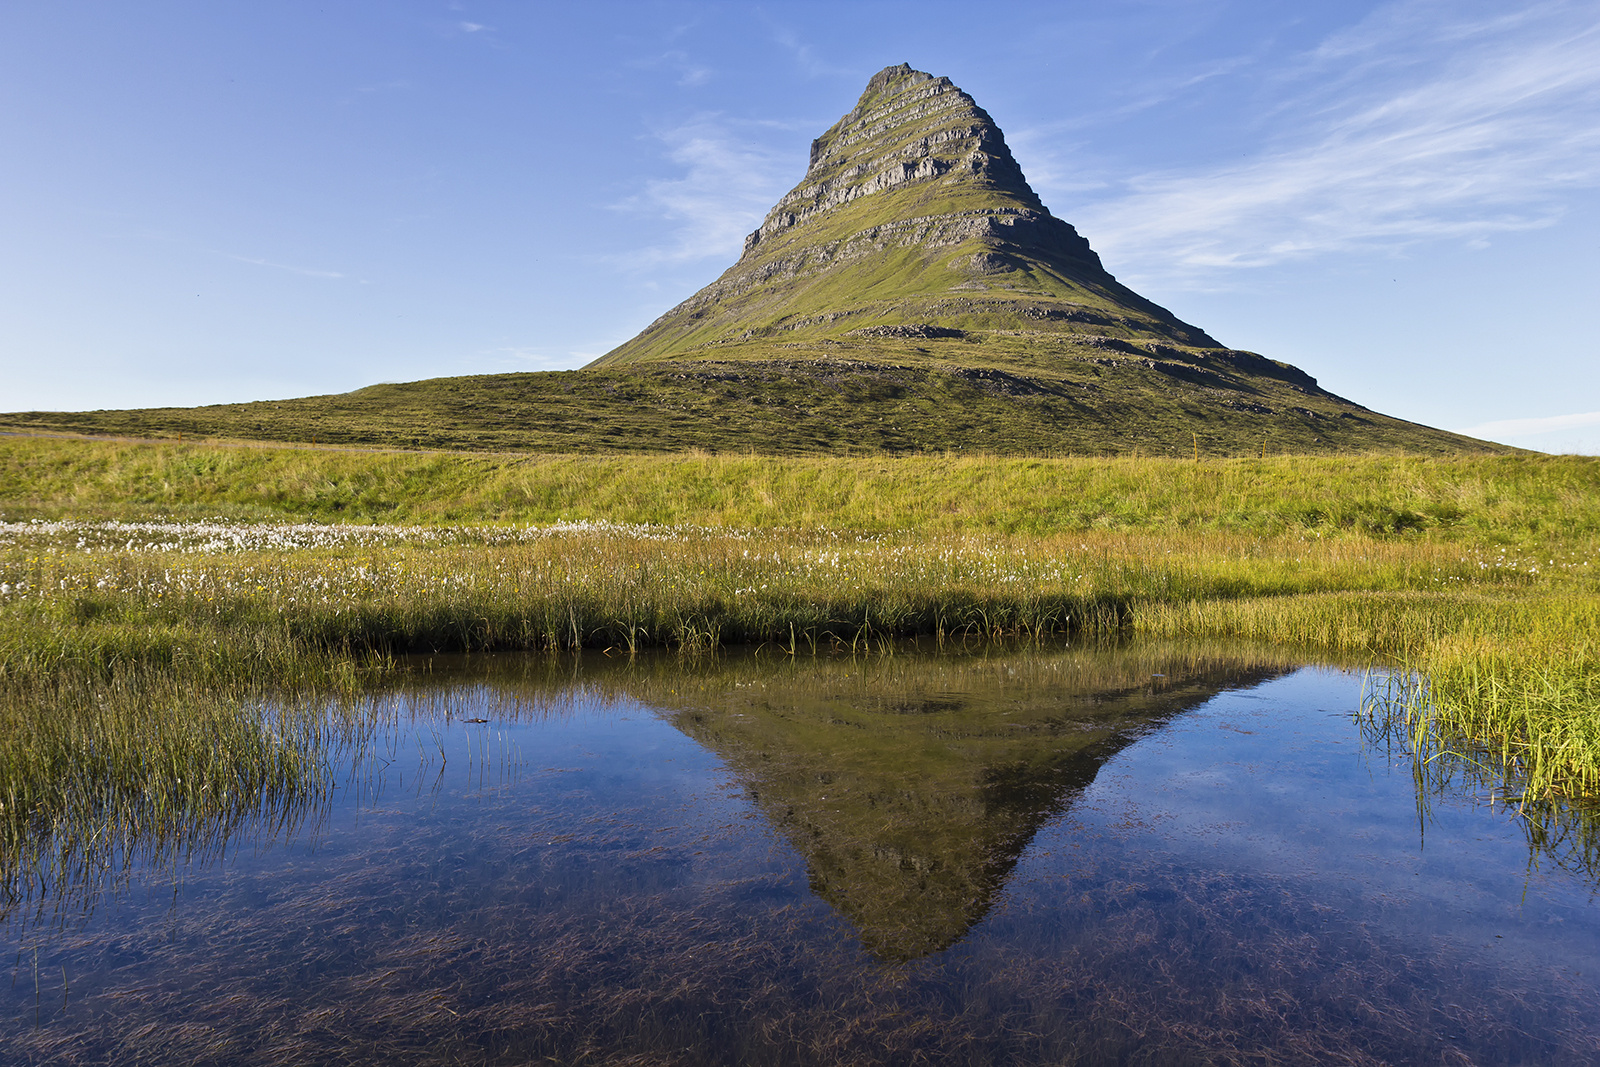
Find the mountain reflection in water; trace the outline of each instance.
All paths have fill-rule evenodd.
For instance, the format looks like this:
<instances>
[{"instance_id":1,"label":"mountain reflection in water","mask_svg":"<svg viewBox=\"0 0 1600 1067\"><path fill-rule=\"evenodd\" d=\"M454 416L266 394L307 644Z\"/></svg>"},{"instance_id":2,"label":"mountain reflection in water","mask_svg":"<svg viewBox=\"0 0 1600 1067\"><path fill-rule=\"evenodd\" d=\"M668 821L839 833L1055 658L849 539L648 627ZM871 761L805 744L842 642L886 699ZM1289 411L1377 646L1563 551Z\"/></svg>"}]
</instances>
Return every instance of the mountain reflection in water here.
<instances>
[{"instance_id":1,"label":"mountain reflection in water","mask_svg":"<svg viewBox=\"0 0 1600 1067\"><path fill-rule=\"evenodd\" d=\"M627 688L640 700L670 711L673 725L720 755L747 786L750 796L808 862L811 888L853 924L866 948L884 961L909 961L952 946L982 918L1041 824L1060 813L1093 780L1103 763L1143 732L1231 687L1252 686L1288 669L1193 656L1154 659L1102 650L1039 656L1019 654L925 660L791 661L752 663L662 684L632 684Z\"/></svg>"}]
</instances>

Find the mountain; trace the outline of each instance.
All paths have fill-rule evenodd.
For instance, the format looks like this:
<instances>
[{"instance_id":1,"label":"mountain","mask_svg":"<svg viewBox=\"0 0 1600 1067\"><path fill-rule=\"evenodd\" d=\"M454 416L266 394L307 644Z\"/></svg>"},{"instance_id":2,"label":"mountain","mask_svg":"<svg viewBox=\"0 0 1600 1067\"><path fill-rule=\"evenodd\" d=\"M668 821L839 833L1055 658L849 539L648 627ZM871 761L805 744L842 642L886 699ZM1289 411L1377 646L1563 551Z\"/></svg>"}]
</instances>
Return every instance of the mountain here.
<instances>
[{"instance_id":1,"label":"mountain","mask_svg":"<svg viewBox=\"0 0 1600 1067\"><path fill-rule=\"evenodd\" d=\"M1291 365L1230 348L1118 282L1072 225L1053 216L1032 190L992 118L949 80L901 65L874 74L856 106L813 143L805 175L747 238L738 262L632 339L579 371L474 376L372 386L349 394L201 408L0 415L0 429L308 441L333 444L555 452L751 451L788 454L975 452L1002 454L1208 454L1403 452L1442 454L1512 450L1382 415L1320 388L1312 377Z\"/></svg>"},{"instance_id":2,"label":"mountain","mask_svg":"<svg viewBox=\"0 0 1600 1067\"><path fill-rule=\"evenodd\" d=\"M717 350L719 355L772 349L773 343L853 339L897 340L915 352L927 340L1022 338L1077 341L1112 338L1219 349L1217 341L1117 282L1076 229L1052 215L1032 190L991 117L951 82L899 65L874 75L856 107L812 144L806 176L745 240L744 254L719 279L666 313L635 338L593 363L603 366Z\"/></svg>"}]
</instances>

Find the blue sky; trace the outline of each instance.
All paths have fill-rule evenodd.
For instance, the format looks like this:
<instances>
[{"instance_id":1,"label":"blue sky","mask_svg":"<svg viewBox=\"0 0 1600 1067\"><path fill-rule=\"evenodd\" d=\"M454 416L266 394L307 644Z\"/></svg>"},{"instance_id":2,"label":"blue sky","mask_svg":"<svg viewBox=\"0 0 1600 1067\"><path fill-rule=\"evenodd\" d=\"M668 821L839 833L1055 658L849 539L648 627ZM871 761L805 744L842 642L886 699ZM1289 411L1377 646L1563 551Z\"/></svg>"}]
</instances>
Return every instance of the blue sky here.
<instances>
[{"instance_id":1,"label":"blue sky","mask_svg":"<svg viewBox=\"0 0 1600 1067\"><path fill-rule=\"evenodd\" d=\"M764 211L803 174L808 142L851 106L871 73L898 61L952 78L995 117L1044 202L1085 233L1117 277L1229 344L1299 364L1335 392L1390 414L1543 450L1600 452L1600 343L1589 323L1600 300L1600 2L1402 2L848 3L219 2L8 0L0 19L0 410L193 404L343 391L382 380L578 366L621 342L728 266Z\"/></svg>"}]
</instances>

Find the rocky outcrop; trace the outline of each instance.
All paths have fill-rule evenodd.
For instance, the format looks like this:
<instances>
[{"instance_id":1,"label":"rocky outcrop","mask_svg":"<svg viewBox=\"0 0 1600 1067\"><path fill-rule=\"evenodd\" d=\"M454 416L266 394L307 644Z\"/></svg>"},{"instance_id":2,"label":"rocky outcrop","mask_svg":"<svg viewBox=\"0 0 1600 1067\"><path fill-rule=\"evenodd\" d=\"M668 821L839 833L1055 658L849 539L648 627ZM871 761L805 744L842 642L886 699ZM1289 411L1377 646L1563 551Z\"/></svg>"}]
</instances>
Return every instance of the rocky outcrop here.
<instances>
[{"instance_id":1,"label":"rocky outcrop","mask_svg":"<svg viewBox=\"0 0 1600 1067\"><path fill-rule=\"evenodd\" d=\"M813 143L806 178L771 210L761 226L745 239L746 254L770 237L865 196L914 183L946 177L986 182L1016 198L1035 215L1049 214L1026 181L995 123L973 100L944 77L935 78L903 64L875 74L857 107Z\"/></svg>"},{"instance_id":2,"label":"rocky outcrop","mask_svg":"<svg viewBox=\"0 0 1600 1067\"><path fill-rule=\"evenodd\" d=\"M923 324L893 324L868 327L849 331L846 336L868 338L916 338L923 339L960 338L966 336L965 332L960 330Z\"/></svg>"}]
</instances>

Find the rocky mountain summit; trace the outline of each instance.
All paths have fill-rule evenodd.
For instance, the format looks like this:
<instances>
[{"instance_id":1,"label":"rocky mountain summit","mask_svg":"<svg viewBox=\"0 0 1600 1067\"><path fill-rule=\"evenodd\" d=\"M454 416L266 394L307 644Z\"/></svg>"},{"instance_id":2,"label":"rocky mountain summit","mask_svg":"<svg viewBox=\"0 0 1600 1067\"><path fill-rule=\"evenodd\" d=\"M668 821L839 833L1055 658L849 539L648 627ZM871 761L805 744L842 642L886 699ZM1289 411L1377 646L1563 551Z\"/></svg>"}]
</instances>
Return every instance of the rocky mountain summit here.
<instances>
[{"instance_id":1,"label":"rocky mountain summit","mask_svg":"<svg viewBox=\"0 0 1600 1067\"><path fill-rule=\"evenodd\" d=\"M858 336L923 338L964 336L967 331L998 330L1149 338L1186 345L1220 348L1212 338L1118 283L1074 227L1052 215L1033 191L992 118L952 82L901 65L876 73L855 107L813 143L806 174L746 239L742 257L717 280L654 321L643 333L596 362L606 365L755 340Z\"/></svg>"}]
</instances>

